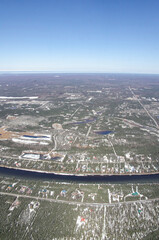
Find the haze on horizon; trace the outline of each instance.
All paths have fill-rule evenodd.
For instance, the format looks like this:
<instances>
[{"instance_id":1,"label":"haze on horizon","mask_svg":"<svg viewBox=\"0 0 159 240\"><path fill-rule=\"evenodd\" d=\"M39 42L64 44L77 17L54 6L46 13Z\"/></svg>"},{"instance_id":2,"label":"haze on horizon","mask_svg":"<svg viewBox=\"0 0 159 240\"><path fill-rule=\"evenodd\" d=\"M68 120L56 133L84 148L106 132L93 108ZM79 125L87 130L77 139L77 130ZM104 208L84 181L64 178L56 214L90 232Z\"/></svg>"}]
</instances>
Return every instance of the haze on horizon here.
<instances>
[{"instance_id":1,"label":"haze on horizon","mask_svg":"<svg viewBox=\"0 0 159 240\"><path fill-rule=\"evenodd\" d=\"M35 71L58 72L105 72L128 73L148 73L159 74L159 17L158 13L159 5L159 1L155 0L128 1L124 0L117 0L113 1L105 0L83 0L79 1L67 0L69 1L61 0L58 1L52 0L41 1L43 0L14 1L10 0L6 1L2 0L0 6L0 31L1 35L0 42L0 50L1 54L0 63L0 71Z\"/></svg>"}]
</instances>

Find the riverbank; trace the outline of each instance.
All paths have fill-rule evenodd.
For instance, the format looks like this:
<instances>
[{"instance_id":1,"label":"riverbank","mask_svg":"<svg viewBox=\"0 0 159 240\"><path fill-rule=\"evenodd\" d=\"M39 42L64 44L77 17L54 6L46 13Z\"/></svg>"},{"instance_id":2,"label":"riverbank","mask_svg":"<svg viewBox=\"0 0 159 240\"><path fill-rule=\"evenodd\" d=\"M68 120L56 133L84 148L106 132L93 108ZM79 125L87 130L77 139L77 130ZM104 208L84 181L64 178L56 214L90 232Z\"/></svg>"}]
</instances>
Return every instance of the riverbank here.
<instances>
[{"instance_id":1,"label":"riverbank","mask_svg":"<svg viewBox=\"0 0 159 240\"><path fill-rule=\"evenodd\" d=\"M58 175L62 175L77 176L83 177L88 176L137 176L154 175L159 175L159 172L155 172L141 173L116 173L108 174L104 173L106 174L98 173L79 173L73 172L71 173L67 172L49 171L41 170L25 168L12 167L4 165L0 165L0 168L14 169L16 170L27 171L39 173L52 174Z\"/></svg>"}]
</instances>

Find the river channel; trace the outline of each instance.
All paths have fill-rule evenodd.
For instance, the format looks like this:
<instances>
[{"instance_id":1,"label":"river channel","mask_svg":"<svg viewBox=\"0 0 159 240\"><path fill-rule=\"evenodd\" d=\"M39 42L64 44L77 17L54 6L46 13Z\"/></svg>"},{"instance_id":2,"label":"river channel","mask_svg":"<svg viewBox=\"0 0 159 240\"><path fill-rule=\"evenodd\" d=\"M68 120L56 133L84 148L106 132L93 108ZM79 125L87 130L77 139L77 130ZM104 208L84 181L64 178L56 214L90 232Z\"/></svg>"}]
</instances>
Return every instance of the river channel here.
<instances>
[{"instance_id":1,"label":"river channel","mask_svg":"<svg viewBox=\"0 0 159 240\"><path fill-rule=\"evenodd\" d=\"M87 176L81 176L53 174L51 173L44 173L28 171L12 169L1 167L0 168L0 175L3 176L10 177L8 176L28 179L41 180L65 182L73 182L92 183L97 183L101 182L106 183L152 183L159 183L159 174L145 175L132 175L122 176L124 175L116 176L95 176L91 175Z\"/></svg>"}]
</instances>

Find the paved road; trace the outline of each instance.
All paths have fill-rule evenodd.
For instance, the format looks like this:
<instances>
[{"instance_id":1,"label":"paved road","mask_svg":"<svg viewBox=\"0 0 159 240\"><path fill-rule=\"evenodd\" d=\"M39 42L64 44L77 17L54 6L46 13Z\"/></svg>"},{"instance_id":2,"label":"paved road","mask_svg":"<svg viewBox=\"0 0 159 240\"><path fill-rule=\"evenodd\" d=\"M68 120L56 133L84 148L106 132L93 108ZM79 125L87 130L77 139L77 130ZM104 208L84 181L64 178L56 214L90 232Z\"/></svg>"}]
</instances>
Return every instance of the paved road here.
<instances>
[{"instance_id":1,"label":"paved road","mask_svg":"<svg viewBox=\"0 0 159 240\"><path fill-rule=\"evenodd\" d=\"M70 120L72 118L81 107L80 105L70 117Z\"/></svg>"},{"instance_id":2,"label":"paved road","mask_svg":"<svg viewBox=\"0 0 159 240\"><path fill-rule=\"evenodd\" d=\"M127 203L125 204L140 203L138 202L142 203L155 201L157 200L158 202L159 198L151 199L140 200L134 201L121 202L117 203L119 202L113 203L91 203L71 201L63 200L53 199L49 198L35 197L37 196L24 195L12 193L4 192L0 192L0 195L5 195L21 198L26 198L30 199L41 200L51 202L62 203L74 205L78 205L91 206L112 206L124 204Z\"/></svg>"}]
</instances>

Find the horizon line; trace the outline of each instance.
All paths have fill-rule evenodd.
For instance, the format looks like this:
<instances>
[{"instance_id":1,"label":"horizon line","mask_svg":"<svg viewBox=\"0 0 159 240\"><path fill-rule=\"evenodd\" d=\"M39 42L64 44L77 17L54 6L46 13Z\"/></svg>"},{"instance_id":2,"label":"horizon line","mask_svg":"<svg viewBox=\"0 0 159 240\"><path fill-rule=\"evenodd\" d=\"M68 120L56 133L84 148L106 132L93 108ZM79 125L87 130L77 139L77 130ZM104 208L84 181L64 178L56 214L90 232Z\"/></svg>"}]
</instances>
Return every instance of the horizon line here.
<instances>
[{"instance_id":1,"label":"horizon line","mask_svg":"<svg viewBox=\"0 0 159 240\"><path fill-rule=\"evenodd\" d=\"M85 72L86 71L81 72L83 71L56 71L51 70L53 71L33 70L0 70L0 74L7 73L46 73L63 74L137 74L142 75L140 74L149 75L159 75L159 73L141 72L110 72L104 71L106 72L102 71L93 71L95 72L91 71Z\"/></svg>"}]
</instances>

